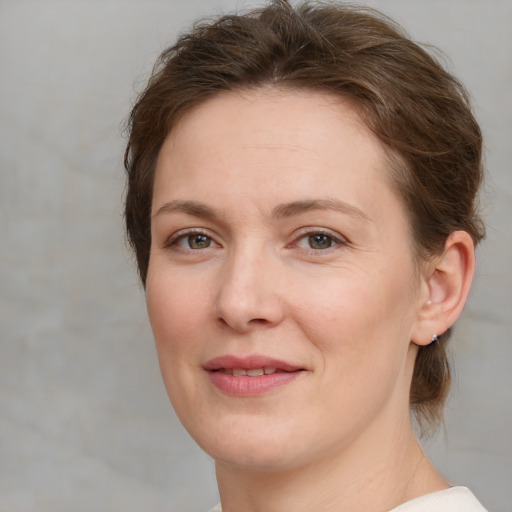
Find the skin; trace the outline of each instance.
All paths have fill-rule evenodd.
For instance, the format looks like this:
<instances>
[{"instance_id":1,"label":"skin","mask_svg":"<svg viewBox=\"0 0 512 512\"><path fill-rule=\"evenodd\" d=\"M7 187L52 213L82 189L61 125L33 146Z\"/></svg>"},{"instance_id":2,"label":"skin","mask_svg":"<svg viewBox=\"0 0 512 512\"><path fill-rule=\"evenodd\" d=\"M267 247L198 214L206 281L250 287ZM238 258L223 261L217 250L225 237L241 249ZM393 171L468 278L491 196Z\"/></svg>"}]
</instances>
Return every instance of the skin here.
<instances>
[{"instance_id":1,"label":"skin","mask_svg":"<svg viewBox=\"0 0 512 512\"><path fill-rule=\"evenodd\" d=\"M454 233L443 256L418 267L413 255L408 216L389 183L384 149L349 104L317 92L264 89L219 94L183 117L166 139L157 162L152 210L152 242L146 291L148 310L167 393L182 423L199 445L214 458L224 512L303 510L384 512L412 498L448 487L423 454L412 431L409 408L409 389L418 345L429 343L433 332L443 332L461 312L474 267L469 236ZM230 396L214 386L204 366L209 360L226 354L239 356L262 355L282 360L301 368L300 375L287 384L255 396Z\"/></svg>"}]
</instances>

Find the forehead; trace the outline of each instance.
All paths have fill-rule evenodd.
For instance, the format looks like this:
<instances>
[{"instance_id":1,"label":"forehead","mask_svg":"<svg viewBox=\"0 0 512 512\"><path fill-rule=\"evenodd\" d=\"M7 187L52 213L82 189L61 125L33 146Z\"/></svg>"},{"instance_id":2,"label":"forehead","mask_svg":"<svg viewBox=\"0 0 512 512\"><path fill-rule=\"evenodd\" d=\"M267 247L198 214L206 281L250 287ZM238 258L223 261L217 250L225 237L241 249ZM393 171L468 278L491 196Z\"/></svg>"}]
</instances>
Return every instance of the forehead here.
<instances>
[{"instance_id":1,"label":"forehead","mask_svg":"<svg viewBox=\"0 0 512 512\"><path fill-rule=\"evenodd\" d=\"M261 141L278 144L290 142L304 143L309 140L312 144L321 142L331 130L343 126L352 131L352 136L358 135L364 138L372 138L377 145L381 145L378 139L370 132L361 118L353 102L328 92L306 89L290 89L267 86L268 87L235 90L218 93L186 112L172 129L166 141L174 141L200 132L220 138L227 134L231 135L234 127L239 142L251 143ZM334 126L333 121L337 119L339 126Z\"/></svg>"},{"instance_id":2,"label":"forehead","mask_svg":"<svg viewBox=\"0 0 512 512\"><path fill-rule=\"evenodd\" d=\"M216 179L233 178L233 170L249 181L268 174L268 167L272 168L272 180L276 186L290 178L288 171L293 168L295 181L306 178L314 172L316 181L329 179L341 171L359 169L351 178L363 180L370 171L380 175L380 179L388 180L386 153L380 141L364 124L357 111L349 102L330 94L307 90L287 90L267 88L227 92L216 95L183 116L167 137L160 152L156 168L155 193L162 174L171 174L175 183L185 180L190 181L199 177L203 180L214 175ZM347 171L345 179L350 178Z\"/></svg>"}]
</instances>

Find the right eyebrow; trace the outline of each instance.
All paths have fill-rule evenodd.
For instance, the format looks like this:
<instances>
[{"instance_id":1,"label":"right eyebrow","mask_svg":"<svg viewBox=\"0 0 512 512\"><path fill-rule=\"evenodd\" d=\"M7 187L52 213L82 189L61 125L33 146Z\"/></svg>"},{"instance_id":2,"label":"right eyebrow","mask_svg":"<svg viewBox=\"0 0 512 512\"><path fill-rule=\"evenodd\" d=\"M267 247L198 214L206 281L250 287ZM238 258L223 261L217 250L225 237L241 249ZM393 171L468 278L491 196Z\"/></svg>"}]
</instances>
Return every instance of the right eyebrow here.
<instances>
[{"instance_id":1,"label":"right eyebrow","mask_svg":"<svg viewBox=\"0 0 512 512\"><path fill-rule=\"evenodd\" d=\"M219 218L219 216L215 210L201 203L193 201L188 201L174 200L166 203L159 208L153 215L154 218L161 214L178 213L182 213L197 217L208 218Z\"/></svg>"}]
</instances>

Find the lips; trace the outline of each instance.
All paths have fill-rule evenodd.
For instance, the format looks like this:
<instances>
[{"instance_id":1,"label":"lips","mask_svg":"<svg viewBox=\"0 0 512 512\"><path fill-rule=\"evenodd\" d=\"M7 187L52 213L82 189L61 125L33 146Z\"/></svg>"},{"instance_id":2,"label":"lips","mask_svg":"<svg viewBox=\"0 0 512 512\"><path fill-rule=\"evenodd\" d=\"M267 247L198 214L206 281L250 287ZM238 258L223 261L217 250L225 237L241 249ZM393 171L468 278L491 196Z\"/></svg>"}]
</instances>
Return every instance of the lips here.
<instances>
[{"instance_id":1,"label":"lips","mask_svg":"<svg viewBox=\"0 0 512 512\"><path fill-rule=\"evenodd\" d=\"M204 369L208 372L211 382L223 393L233 396L257 396L290 383L305 372L304 368L279 360L265 356L256 355L245 357L239 357L227 355L212 359L204 365Z\"/></svg>"},{"instance_id":2,"label":"lips","mask_svg":"<svg viewBox=\"0 0 512 512\"><path fill-rule=\"evenodd\" d=\"M247 371L263 369L265 373L270 374L278 372L293 372L302 370L302 368L286 362L265 356L256 355L245 357L240 357L228 355L215 358L211 360L204 365L205 370L210 371L217 371L232 372L238 369L242 369Z\"/></svg>"}]
</instances>

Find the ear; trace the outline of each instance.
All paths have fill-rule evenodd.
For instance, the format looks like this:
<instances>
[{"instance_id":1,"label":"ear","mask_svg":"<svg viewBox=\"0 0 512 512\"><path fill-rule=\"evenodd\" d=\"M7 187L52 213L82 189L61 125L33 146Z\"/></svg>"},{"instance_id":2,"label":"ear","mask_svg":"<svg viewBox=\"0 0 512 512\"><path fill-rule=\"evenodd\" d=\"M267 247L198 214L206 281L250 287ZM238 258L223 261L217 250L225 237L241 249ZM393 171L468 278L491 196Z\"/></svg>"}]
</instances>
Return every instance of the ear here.
<instances>
[{"instance_id":1,"label":"ear","mask_svg":"<svg viewBox=\"0 0 512 512\"><path fill-rule=\"evenodd\" d=\"M448 328L452 326L461 313L466 302L472 282L475 269L475 253L473 240L466 231L455 231L447 238L443 254L428 262L425 266L422 278L421 304L419 306L417 321L413 331L412 342L421 346L431 343L433 335L442 335Z\"/></svg>"}]
</instances>

